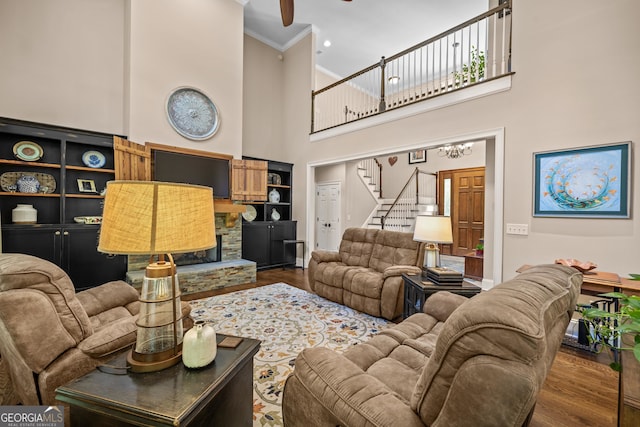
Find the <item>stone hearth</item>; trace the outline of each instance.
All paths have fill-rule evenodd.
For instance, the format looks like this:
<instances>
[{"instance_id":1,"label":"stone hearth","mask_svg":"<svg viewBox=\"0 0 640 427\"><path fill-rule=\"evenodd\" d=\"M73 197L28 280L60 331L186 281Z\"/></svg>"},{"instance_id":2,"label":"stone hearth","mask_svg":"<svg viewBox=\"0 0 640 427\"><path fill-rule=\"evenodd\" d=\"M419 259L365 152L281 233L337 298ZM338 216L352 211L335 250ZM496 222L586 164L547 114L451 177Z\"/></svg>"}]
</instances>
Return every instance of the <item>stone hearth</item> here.
<instances>
[{"instance_id":1,"label":"stone hearth","mask_svg":"<svg viewBox=\"0 0 640 427\"><path fill-rule=\"evenodd\" d=\"M209 257L215 257L216 250L190 254L176 258L177 269L180 287L183 294L189 294L213 290L235 285L256 282L256 262L241 259L242 251L242 223L240 219L231 227L227 227L225 214L215 214L217 241L221 248L220 260L211 262ZM148 255L133 255L128 257L128 263L127 282L139 290L141 288L144 275L144 270L150 260Z\"/></svg>"}]
</instances>

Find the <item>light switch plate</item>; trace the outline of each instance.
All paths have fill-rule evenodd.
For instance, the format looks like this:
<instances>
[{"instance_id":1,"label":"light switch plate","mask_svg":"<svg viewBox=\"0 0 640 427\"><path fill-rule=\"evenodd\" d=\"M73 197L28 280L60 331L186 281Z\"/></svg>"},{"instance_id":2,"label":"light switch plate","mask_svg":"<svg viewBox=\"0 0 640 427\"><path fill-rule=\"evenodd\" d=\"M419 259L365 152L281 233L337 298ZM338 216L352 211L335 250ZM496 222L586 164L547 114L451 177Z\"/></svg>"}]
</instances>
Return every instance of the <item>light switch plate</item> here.
<instances>
[{"instance_id":1,"label":"light switch plate","mask_svg":"<svg viewBox=\"0 0 640 427\"><path fill-rule=\"evenodd\" d=\"M507 224L506 227L506 234L519 235L528 235L528 225L526 224Z\"/></svg>"}]
</instances>

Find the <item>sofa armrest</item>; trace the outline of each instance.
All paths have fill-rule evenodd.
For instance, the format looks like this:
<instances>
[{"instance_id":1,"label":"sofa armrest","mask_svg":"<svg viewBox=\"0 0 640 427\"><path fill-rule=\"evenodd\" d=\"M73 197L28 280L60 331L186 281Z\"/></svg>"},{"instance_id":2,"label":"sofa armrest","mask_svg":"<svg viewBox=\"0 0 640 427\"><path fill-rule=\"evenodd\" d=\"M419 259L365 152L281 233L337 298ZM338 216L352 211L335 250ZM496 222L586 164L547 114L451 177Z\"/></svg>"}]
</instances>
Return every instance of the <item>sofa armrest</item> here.
<instances>
[{"instance_id":1,"label":"sofa armrest","mask_svg":"<svg viewBox=\"0 0 640 427\"><path fill-rule=\"evenodd\" d=\"M124 318L114 322L96 332L78 344L78 348L83 352L88 355L95 358L99 358L107 355L127 347L136 342L137 330L136 322L137 316Z\"/></svg>"},{"instance_id":2,"label":"sofa armrest","mask_svg":"<svg viewBox=\"0 0 640 427\"><path fill-rule=\"evenodd\" d=\"M400 276L403 274L413 275L420 274L422 270L420 267L409 265L393 265L384 269L383 274L383 278L385 279L389 277Z\"/></svg>"},{"instance_id":3,"label":"sofa armrest","mask_svg":"<svg viewBox=\"0 0 640 427\"><path fill-rule=\"evenodd\" d=\"M314 260L319 263L322 262L339 262L342 260L339 253L332 251L317 250L313 251L311 255Z\"/></svg>"},{"instance_id":4,"label":"sofa armrest","mask_svg":"<svg viewBox=\"0 0 640 427\"><path fill-rule=\"evenodd\" d=\"M322 406L344 425L408 426L424 426L419 416L413 411L408 403L378 379L364 371L344 356L326 348L319 347L303 350L296 359L294 372L289 380L299 381L307 392L303 395L295 393L287 393L287 385L284 391L283 406L287 405L287 411L293 408L307 408L310 399Z\"/></svg>"},{"instance_id":5,"label":"sofa armrest","mask_svg":"<svg viewBox=\"0 0 640 427\"><path fill-rule=\"evenodd\" d=\"M423 308L423 312L434 317L439 321L443 322L462 304L469 300L467 297L446 291L441 291L432 295L426 300Z\"/></svg>"}]
</instances>

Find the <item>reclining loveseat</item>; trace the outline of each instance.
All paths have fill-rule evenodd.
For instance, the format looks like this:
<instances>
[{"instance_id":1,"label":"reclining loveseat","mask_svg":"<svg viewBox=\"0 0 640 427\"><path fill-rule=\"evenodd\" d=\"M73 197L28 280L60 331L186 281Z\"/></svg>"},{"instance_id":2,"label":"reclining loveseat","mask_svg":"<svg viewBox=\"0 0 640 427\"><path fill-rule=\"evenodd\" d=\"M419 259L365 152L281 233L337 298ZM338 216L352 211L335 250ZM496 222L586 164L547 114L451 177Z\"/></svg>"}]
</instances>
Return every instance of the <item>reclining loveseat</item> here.
<instances>
[{"instance_id":1,"label":"reclining loveseat","mask_svg":"<svg viewBox=\"0 0 640 427\"><path fill-rule=\"evenodd\" d=\"M322 251L312 252L308 268L308 278L311 289L320 296L376 317L381 317L391 320L401 315L403 310L403 272L410 275L420 273L424 255L424 245L413 240L413 234L386 230L359 228L347 228L343 234L338 252Z\"/></svg>"}]
</instances>

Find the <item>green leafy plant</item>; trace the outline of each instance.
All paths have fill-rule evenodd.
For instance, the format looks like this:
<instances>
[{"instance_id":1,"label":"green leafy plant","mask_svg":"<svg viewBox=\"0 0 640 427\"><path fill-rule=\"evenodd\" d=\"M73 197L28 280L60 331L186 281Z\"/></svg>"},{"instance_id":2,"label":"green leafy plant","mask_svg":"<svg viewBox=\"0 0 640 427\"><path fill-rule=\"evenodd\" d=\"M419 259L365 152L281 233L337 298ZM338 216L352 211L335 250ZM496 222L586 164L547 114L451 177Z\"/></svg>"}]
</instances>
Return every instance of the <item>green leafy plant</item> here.
<instances>
[{"instance_id":1,"label":"green leafy plant","mask_svg":"<svg viewBox=\"0 0 640 427\"><path fill-rule=\"evenodd\" d=\"M484 245L481 243L480 243L476 245L475 248L477 250L484 250Z\"/></svg>"},{"instance_id":2,"label":"green leafy plant","mask_svg":"<svg viewBox=\"0 0 640 427\"><path fill-rule=\"evenodd\" d=\"M462 72L454 71L454 84L456 88L468 84L474 83L483 79L485 75L485 53L472 46L471 49L471 60L469 64L463 64L461 68Z\"/></svg>"},{"instance_id":3,"label":"green leafy plant","mask_svg":"<svg viewBox=\"0 0 640 427\"><path fill-rule=\"evenodd\" d=\"M592 344L596 344L596 350L601 351L606 348L611 350L624 351L632 351L636 359L640 362L640 296L629 296L620 292L612 292L599 295L605 298L611 298L618 301L618 311L609 311L588 305L579 305L578 310L590 327L589 340ZM616 360L610 364L611 368L617 371L621 370L621 364Z\"/></svg>"}]
</instances>

